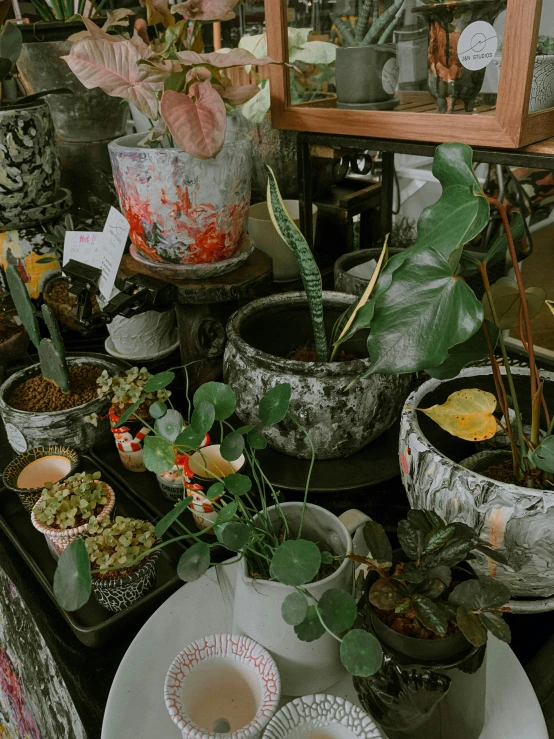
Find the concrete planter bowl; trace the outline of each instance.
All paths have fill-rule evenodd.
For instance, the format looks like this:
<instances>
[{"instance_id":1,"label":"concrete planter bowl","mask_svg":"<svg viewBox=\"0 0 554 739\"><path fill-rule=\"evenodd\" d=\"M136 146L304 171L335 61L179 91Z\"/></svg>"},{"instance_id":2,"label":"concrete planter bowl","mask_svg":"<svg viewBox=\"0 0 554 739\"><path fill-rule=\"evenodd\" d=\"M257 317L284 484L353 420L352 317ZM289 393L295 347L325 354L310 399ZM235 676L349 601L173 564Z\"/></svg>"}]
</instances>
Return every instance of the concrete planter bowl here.
<instances>
[{"instance_id":1,"label":"concrete planter bowl","mask_svg":"<svg viewBox=\"0 0 554 739\"><path fill-rule=\"evenodd\" d=\"M429 380L408 397L401 418L400 443L400 459L402 480L412 507L432 509L448 521L462 521L475 529L490 545L505 550L510 567L498 564L479 554L471 563L478 575L495 576L507 584L513 596L520 598L548 598L554 594L554 491L530 489L513 484L498 482L480 474L484 467L474 462L475 445L449 435L415 409L444 402L451 393L461 389L476 387L494 393L494 386L491 368L473 368L462 371L458 377L449 381ZM512 368L525 421L530 404L528 398L528 369ZM535 612L548 609L545 601L524 602L510 601L512 611ZM554 396L554 373L540 371L545 384L545 396L551 407ZM498 460L491 457L489 465ZM550 609L554 600L550 598Z\"/></svg>"},{"instance_id":2,"label":"concrete planter bowl","mask_svg":"<svg viewBox=\"0 0 554 739\"><path fill-rule=\"evenodd\" d=\"M0 387L0 415L4 423L10 445L16 452L21 453L40 446L51 445L70 446L82 452L109 435L109 422L107 416L109 405L109 399L96 398L84 404L71 409L52 412L37 413L15 409L9 403L10 396L17 386L40 373L40 365L36 364L15 373ZM113 375L119 373L121 365L98 357L88 357L84 356L67 359L69 367L76 365L90 365L97 366ZM99 418L97 426L84 422L84 417L96 412Z\"/></svg>"},{"instance_id":3,"label":"concrete planter bowl","mask_svg":"<svg viewBox=\"0 0 554 739\"><path fill-rule=\"evenodd\" d=\"M232 315L227 326L228 341L224 357L224 378L237 394L237 415L244 424L258 423L257 411L260 400L269 389L279 383L289 383L292 388L291 412L310 434L317 459L339 458L353 454L378 437L392 425L399 413L408 388L409 379L405 377L375 375L360 381L347 393L345 388L368 369L366 336L361 332L351 341L344 345L345 351L359 358L350 361L327 363L296 361L287 358L292 351L313 343L313 335L306 294L298 292L275 295L254 301ZM288 416L282 422L264 432L270 447L294 457L310 458L310 447L305 435ZM330 336L334 322L352 303L352 296L340 293L324 292L324 305L327 335Z\"/></svg>"}]
</instances>

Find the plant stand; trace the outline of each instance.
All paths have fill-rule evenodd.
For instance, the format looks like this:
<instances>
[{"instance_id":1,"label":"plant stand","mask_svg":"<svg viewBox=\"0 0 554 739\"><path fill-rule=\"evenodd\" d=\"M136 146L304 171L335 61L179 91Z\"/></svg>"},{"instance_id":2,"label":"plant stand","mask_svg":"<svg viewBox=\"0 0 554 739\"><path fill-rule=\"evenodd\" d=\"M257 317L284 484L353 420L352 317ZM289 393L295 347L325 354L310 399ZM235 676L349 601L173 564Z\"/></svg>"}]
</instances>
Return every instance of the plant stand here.
<instances>
[{"instance_id":1,"label":"plant stand","mask_svg":"<svg viewBox=\"0 0 554 739\"><path fill-rule=\"evenodd\" d=\"M127 277L140 273L160 279L173 285L175 293L175 304L179 336L182 364L194 362L188 369L191 391L206 382L217 379L221 375L223 354L226 341L225 327L229 316L243 304L270 292L272 283L272 260L266 254L256 249L241 267L225 275L199 280L169 279L160 277L157 272L138 262L128 255L123 256L119 272Z\"/></svg>"}]
</instances>

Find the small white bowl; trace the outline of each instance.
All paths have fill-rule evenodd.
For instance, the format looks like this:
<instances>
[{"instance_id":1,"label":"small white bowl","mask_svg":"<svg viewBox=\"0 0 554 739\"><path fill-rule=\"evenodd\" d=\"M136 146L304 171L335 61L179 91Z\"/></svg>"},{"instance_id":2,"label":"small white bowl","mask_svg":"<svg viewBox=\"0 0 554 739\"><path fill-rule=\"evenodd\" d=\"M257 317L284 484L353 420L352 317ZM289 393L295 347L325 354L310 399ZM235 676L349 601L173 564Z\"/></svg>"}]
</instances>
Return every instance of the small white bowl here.
<instances>
[{"instance_id":1,"label":"small white bowl","mask_svg":"<svg viewBox=\"0 0 554 739\"><path fill-rule=\"evenodd\" d=\"M225 739L253 739L259 736L277 710L280 697L280 679L278 669L271 655L256 642L247 637L227 634L205 636L190 644L175 658L167 674L164 689L165 703L171 718L181 731L183 739L221 739L221 734L225 734Z\"/></svg>"},{"instance_id":2,"label":"small white bowl","mask_svg":"<svg viewBox=\"0 0 554 739\"><path fill-rule=\"evenodd\" d=\"M371 717L364 711L347 700L337 696L324 694L314 694L297 698L285 705L272 719L265 730L264 739L308 739L316 736L322 739L384 739L383 735Z\"/></svg>"}]
</instances>

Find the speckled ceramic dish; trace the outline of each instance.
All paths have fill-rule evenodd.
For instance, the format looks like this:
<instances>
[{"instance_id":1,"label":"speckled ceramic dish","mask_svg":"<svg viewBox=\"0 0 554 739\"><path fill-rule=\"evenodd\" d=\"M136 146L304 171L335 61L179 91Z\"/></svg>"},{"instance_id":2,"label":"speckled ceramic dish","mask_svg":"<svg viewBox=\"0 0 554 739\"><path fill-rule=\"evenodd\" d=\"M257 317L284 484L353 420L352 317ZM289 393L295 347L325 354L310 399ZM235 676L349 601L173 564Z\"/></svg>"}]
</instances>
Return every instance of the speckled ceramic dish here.
<instances>
[{"instance_id":1,"label":"speckled ceramic dish","mask_svg":"<svg viewBox=\"0 0 554 739\"><path fill-rule=\"evenodd\" d=\"M44 481L57 482L75 473L79 464L79 455L75 450L69 447L56 445L45 447L39 447L20 454L5 468L3 475L4 486L17 493L24 507L30 512L40 497L44 485L37 485L36 478L43 473L46 477ZM51 468L56 474L51 475L57 479L48 480L45 466L47 457L57 458ZM66 460L70 463L66 471L63 466ZM32 485L34 479L34 486L27 487L27 484Z\"/></svg>"}]
</instances>

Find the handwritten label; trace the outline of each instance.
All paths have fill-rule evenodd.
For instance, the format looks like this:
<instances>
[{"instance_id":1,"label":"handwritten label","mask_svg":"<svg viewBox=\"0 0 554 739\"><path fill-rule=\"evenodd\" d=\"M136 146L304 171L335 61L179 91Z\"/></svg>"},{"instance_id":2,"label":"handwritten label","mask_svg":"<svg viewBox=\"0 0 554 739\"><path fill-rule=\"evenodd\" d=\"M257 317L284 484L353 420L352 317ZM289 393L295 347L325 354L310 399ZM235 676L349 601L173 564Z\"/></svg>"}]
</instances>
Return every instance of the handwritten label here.
<instances>
[{"instance_id":1,"label":"handwritten label","mask_svg":"<svg viewBox=\"0 0 554 739\"><path fill-rule=\"evenodd\" d=\"M65 266L70 259L92 266L100 268L102 255L102 244L103 234L95 232L68 231L65 233L63 255L63 265Z\"/></svg>"},{"instance_id":2,"label":"handwritten label","mask_svg":"<svg viewBox=\"0 0 554 739\"><path fill-rule=\"evenodd\" d=\"M130 227L125 217L114 208L111 207L102 235L102 258L101 265L102 275L99 282L100 291L102 295L106 300L110 299L125 246Z\"/></svg>"},{"instance_id":3,"label":"handwritten label","mask_svg":"<svg viewBox=\"0 0 554 739\"><path fill-rule=\"evenodd\" d=\"M489 23L485 21L477 21L467 26L460 36L458 42L457 51L461 64L467 69L474 71L480 70L486 67L492 62L498 47L498 38L494 27Z\"/></svg>"}]
</instances>

